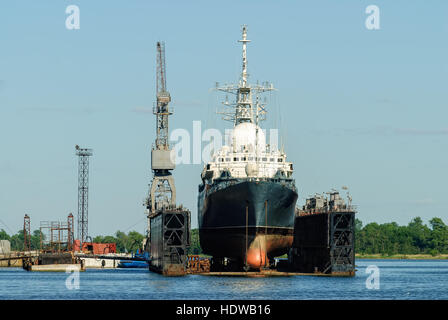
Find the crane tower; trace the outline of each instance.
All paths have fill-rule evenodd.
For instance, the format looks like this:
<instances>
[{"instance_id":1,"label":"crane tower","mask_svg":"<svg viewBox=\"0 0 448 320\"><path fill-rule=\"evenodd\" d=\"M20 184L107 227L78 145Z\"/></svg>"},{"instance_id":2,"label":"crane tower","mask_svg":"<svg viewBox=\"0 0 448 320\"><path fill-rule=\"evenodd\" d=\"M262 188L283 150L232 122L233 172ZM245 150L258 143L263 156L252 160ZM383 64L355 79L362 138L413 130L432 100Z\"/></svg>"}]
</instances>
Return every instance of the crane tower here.
<instances>
[{"instance_id":1,"label":"crane tower","mask_svg":"<svg viewBox=\"0 0 448 320\"><path fill-rule=\"evenodd\" d=\"M166 72L164 44L157 41L157 69L156 102L153 112L156 117L156 139L151 151L151 168L153 172L153 179L150 186L149 194L145 202L148 217L146 251L150 252L150 258L149 269L167 275L181 275L185 274L188 262L187 250L190 242L190 212L181 205L176 206L176 191L171 170L175 169L175 156L169 145L169 130L168 119L173 113L169 105L171 98L166 86Z\"/></svg>"},{"instance_id":2,"label":"crane tower","mask_svg":"<svg viewBox=\"0 0 448 320\"><path fill-rule=\"evenodd\" d=\"M151 168L153 172L153 179L150 188L149 196L146 201L147 214L149 218L155 214L159 210L167 209L175 207L176 197L176 191L174 183L174 179L170 171L175 168L174 157L171 157L171 150L169 144L169 134L168 117L173 114L172 110L169 106L171 99L170 95L166 87L166 75L165 56L164 43L157 42L157 62L156 107L152 110L156 118L156 139L151 151Z\"/></svg>"}]
</instances>

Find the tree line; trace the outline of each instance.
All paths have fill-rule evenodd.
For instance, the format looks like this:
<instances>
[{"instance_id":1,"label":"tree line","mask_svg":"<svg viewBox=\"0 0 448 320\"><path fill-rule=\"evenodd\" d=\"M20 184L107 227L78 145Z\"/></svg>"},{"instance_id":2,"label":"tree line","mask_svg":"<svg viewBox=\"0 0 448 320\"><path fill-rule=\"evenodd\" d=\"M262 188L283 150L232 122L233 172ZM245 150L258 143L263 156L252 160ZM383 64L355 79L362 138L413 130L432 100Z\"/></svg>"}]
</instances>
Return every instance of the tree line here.
<instances>
[{"instance_id":1,"label":"tree line","mask_svg":"<svg viewBox=\"0 0 448 320\"><path fill-rule=\"evenodd\" d=\"M441 218L432 218L429 222L429 226L425 225L420 217L415 217L407 226L401 226L394 222L381 224L373 222L368 224L363 227L360 220L356 218L355 227L355 252L362 254L380 254L384 255L405 254L429 254L433 255L444 254L448 254L448 226L443 222Z\"/></svg>"},{"instance_id":2,"label":"tree line","mask_svg":"<svg viewBox=\"0 0 448 320\"><path fill-rule=\"evenodd\" d=\"M384 255L405 254L429 254L433 255L442 254L448 254L448 227L441 218L432 218L429 222L429 226L423 223L421 217L416 217L407 225L401 226L394 222L381 224L373 222L365 225L358 219L355 220L355 252L361 254L380 254ZM145 236L136 231L131 231L127 234L121 231L117 231L115 235L99 236L94 237L92 242L105 243L116 243L118 253L130 253L142 248ZM11 250L15 251L19 251L23 250L24 238L22 229L10 237L2 228L0 231L0 240L9 240L11 243ZM201 254L202 252L199 241L199 229L192 229L190 235L190 246L188 250L188 254ZM35 230L31 236L31 249L36 250L40 249L40 230Z\"/></svg>"}]
</instances>

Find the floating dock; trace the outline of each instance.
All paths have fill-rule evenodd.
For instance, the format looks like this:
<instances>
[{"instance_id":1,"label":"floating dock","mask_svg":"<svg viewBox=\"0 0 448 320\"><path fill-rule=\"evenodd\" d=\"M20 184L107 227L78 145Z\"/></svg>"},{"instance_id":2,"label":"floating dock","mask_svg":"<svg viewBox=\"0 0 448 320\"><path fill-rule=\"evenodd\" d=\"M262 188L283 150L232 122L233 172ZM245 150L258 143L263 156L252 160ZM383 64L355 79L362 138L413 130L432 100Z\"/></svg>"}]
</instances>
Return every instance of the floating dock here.
<instances>
[{"instance_id":1,"label":"floating dock","mask_svg":"<svg viewBox=\"0 0 448 320\"><path fill-rule=\"evenodd\" d=\"M197 256L187 256L186 251L189 244L189 212L184 210L161 211L150 219L151 229L150 241L151 247L151 253L150 270L166 275L177 275L194 274L210 276L263 277L286 276L333 276L350 277L355 275L355 209L351 204L346 205L337 192L332 192L329 200L322 198L312 198L303 209L296 212L294 223L293 242L288 255L288 259L280 259L270 268L261 268L257 270L235 270L223 271L211 270L211 263L210 259Z\"/></svg>"},{"instance_id":2,"label":"floating dock","mask_svg":"<svg viewBox=\"0 0 448 320\"><path fill-rule=\"evenodd\" d=\"M51 252L49 253L40 253L37 257L33 258L24 258L22 264L24 270L31 271L61 272L66 272L67 270L74 271L85 271L84 263L78 258L74 256L73 252Z\"/></svg>"},{"instance_id":3,"label":"floating dock","mask_svg":"<svg viewBox=\"0 0 448 320\"><path fill-rule=\"evenodd\" d=\"M334 275L340 275L355 276L355 211L353 207L345 205L338 196L337 192L331 194L332 196L328 205L314 211L315 202L312 210L299 211L295 219L293 244L289 256L289 268L297 272L310 273L318 273Z\"/></svg>"},{"instance_id":4,"label":"floating dock","mask_svg":"<svg viewBox=\"0 0 448 320\"><path fill-rule=\"evenodd\" d=\"M158 211L155 215L150 217L150 253L149 270L160 273L166 276L184 276L187 272L188 259L187 250L190 244L190 212L180 207Z\"/></svg>"},{"instance_id":5,"label":"floating dock","mask_svg":"<svg viewBox=\"0 0 448 320\"><path fill-rule=\"evenodd\" d=\"M207 270L197 267L198 263L193 264L195 272L189 272L203 275L220 276L268 277L273 276L333 276L350 277L355 275L355 208L351 204L351 196L347 206L337 191L331 191L329 200L321 195L308 199L302 210L297 210L294 222L293 242L288 255L288 259L279 259L273 268L262 268L245 272L241 270L223 271Z\"/></svg>"}]
</instances>

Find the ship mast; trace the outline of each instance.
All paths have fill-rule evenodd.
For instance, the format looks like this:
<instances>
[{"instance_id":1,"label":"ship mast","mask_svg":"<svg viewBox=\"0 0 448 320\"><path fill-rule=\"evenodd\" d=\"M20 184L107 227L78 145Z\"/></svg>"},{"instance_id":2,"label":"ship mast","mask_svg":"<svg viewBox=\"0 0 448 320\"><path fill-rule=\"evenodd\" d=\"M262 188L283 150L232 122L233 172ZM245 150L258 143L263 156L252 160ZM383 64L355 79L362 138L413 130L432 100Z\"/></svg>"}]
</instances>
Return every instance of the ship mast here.
<instances>
[{"instance_id":1,"label":"ship mast","mask_svg":"<svg viewBox=\"0 0 448 320\"><path fill-rule=\"evenodd\" d=\"M251 41L247 39L247 25L242 25L242 39L237 41L242 43L242 71L240 80L238 85L232 84L221 86L217 85L215 89L219 91L229 93L235 95L236 99L234 103L230 103L226 100L223 104L227 109L218 113L223 115L223 119L234 123L234 126L244 122L249 122L258 125L258 120L264 120L263 116L266 112L264 105L260 104L258 98L261 93L275 90L272 84L267 83L267 82L262 85L252 85L248 83L248 72L247 47L247 43ZM255 105L253 104L252 95L253 91L257 97Z\"/></svg>"},{"instance_id":2,"label":"ship mast","mask_svg":"<svg viewBox=\"0 0 448 320\"><path fill-rule=\"evenodd\" d=\"M247 39L247 27L245 24L242 28L242 39L237 42L243 42L242 49L242 76L241 74L242 82L242 87L246 87L247 83L247 75L248 77L247 70L247 47L246 43L251 41Z\"/></svg>"}]
</instances>

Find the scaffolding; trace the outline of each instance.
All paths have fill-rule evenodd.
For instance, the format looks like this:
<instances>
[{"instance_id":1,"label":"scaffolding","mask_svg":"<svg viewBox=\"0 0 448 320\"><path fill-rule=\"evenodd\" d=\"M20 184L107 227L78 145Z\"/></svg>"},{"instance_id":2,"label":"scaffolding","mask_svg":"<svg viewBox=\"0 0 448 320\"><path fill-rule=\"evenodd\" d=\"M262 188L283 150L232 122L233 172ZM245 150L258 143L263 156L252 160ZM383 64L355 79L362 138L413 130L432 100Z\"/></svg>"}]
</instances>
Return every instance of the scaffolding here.
<instances>
[{"instance_id":1,"label":"scaffolding","mask_svg":"<svg viewBox=\"0 0 448 320\"><path fill-rule=\"evenodd\" d=\"M70 213L68 217L67 222L53 221L40 221L40 249L42 252L55 253L67 252L73 250L73 215Z\"/></svg>"}]
</instances>

